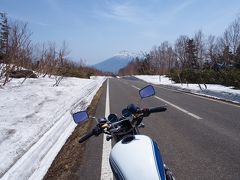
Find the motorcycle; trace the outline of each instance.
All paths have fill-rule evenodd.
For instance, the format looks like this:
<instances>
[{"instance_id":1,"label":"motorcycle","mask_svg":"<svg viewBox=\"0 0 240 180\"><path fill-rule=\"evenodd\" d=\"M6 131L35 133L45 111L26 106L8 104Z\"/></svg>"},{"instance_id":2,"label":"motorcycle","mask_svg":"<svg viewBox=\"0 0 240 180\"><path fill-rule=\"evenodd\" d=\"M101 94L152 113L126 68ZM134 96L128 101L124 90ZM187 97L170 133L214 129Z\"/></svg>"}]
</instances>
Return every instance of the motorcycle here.
<instances>
[{"instance_id":1,"label":"motorcycle","mask_svg":"<svg viewBox=\"0 0 240 180\"><path fill-rule=\"evenodd\" d=\"M148 117L150 114L154 113L163 112L167 110L166 106L152 108L148 108L140 109L137 105L131 104L122 110L122 115L123 116L119 117L115 114L110 114L107 119L103 118L97 119L97 125L87 134L80 138L79 143L82 143L92 136L97 136L103 133L107 134L106 139L108 141L113 138L115 144L112 149L110 154L109 159L110 166L114 175L117 180L132 179L137 179L139 180L144 179L171 180L175 180L173 174L168 167L164 164L157 144L154 140L149 137L145 135L140 135L139 128L144 128L145 126L142 121L144 117ZM149 85L139 90L139 94L141 99L156 95L153 86ZM75 123L79 124L89 119L89 114L85 111L81 111L76 113L72 114Z\"/></svg>"}]
</instances>

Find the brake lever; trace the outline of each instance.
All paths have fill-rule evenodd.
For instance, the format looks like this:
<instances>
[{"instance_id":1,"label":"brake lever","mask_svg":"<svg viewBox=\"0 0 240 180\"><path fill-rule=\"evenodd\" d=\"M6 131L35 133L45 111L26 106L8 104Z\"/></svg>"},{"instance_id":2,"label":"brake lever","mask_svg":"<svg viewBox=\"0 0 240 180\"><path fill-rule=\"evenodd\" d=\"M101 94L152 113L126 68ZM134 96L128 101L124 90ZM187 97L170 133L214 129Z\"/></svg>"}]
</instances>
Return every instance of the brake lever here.
<instances>
[{"instance_id":1,"label":"brake lever","mask_svg":"<svg viewBox=\"0 0 240 180\"><path fill-rule=\"evenodd\" d=\"M140 123L138 126L138 128L144 128L145 127L144 123Z\"/></svg>"}]
</instances>

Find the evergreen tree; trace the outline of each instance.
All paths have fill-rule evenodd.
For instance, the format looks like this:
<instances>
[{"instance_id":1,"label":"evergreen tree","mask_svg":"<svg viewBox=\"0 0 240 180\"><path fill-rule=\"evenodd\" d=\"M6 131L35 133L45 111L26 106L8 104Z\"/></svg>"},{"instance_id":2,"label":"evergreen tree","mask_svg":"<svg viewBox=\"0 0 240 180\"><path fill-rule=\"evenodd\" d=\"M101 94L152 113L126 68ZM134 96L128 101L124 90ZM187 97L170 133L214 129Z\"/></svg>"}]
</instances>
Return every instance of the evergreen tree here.
<instances>
[{"instance_id":1,"label":"evergreen tree","mask_svg":"<svg viewBox=\"0 0 240 180\"><path fill-rule=\"evenodd\" d=\"M189 39L187 43L186 51L187 55L187 66L188 68L192 68L196 69L199 68L199 65L197 57L197 52L198 54L197 49L195 43L193 39Z\"/></svg>"},{"instance_id":2,"label":"evergreen tree","mask_svg":"<svg viewBox=\"0 0 240 180\"><path fill-rule=\"evenodd\" d=\"M1 17L0 26L0 59L2 59L6 58L8 45L8 37L9 33L8 20L6 14L7 13L4 13L0 12L0 19Z\"/></svg>"},{"instance_id":3,"label":"evergreen tree","mask_svg":"<svg viewBox=\"0 0 240 180\"><path fill-rule=\"evenodd\" d=\"M153 70L151 66L151 61L150 63L151 58L150 54L149 54L145 55L145 56L144 60L140 63L139 74L144 74L149 75L153 74Z\"/></svg>"},{"instance_id":4,"label":"evergreen tree","mask_svg":"<svg viewBox=\"0 0 240 180\"><path fill-rule=\"evenodd\" d=\"M239 45L236 51L235 58L234 57L235 62L233 63L235 63L235 67L239 69L240 69L240 45Z\"/></svg>"},{"instance_id":5,"label":"evergreen tree","mask_svg":"<svg viewBox=\"0 0 240 180\"><path fill-rule=\"evenodd\" d=\"M232 65L233 54L232 53L230 50L229 46L225 46L224 50L223 51L222 57L223 63L223 67L227 68L231 66L229 65Z\"/></svg>"}]
</instances>

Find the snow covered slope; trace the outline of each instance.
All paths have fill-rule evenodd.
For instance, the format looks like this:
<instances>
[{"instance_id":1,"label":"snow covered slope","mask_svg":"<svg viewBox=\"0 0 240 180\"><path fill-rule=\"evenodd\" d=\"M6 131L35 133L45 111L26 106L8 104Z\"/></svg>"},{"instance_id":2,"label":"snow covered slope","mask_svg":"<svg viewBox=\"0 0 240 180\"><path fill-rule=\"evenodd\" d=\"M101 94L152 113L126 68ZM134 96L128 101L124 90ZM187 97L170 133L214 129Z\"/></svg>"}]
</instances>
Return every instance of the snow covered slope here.
<instances>
[{"instance_id":1,"label":"snow covered slope","mask_svg":"<svg viewBox=\"0 0 240 180\"><path fill-rule=\"evenodd\" d=\"M85 110L92 100L94 96L106 78L104 77L96 77L92 79L64 78L58 87L52 87L56 80L48 78L27 79L25 83L21 86L22 79L14 79L2 89L0 89L0 105L1 109L0 118L0 179L40 179L44 176L58 152L64 144L67 139L71 134L76 126L73 121L70 112L73 111Z\"/></svg>"},{"instance_id":2,"label":"snow covered slope","mask_svg":"<svg viewBox=\"0 0 240 180\"><path fill-rule=\"evenodd\" d=\"M166 85L170 87L178 90L182 90L196 94L204 96L212 97L218 99L220 99L237 103L240 103L240 90L233 89L233 87L227 87L222 85L214 84L206 84L207 88L202 84L200 86L197 84L184 84L176 83L167 77L166 76L152 75L136 75L135 77L143 80L150 83L155 84L159 84Z\"/></svg>"}]
</instances>

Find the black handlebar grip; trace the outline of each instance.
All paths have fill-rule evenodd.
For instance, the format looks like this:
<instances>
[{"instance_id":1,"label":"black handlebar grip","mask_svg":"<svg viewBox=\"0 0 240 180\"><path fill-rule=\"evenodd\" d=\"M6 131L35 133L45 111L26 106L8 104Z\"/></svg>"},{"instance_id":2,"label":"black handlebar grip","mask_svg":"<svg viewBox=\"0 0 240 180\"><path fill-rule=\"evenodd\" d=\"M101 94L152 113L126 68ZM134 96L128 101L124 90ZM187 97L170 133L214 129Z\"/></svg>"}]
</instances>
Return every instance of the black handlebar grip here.
<instances>
[{"instance_id":1,"label":"black handlebar grip","mask_svg":"<svg viewBox=\"0 0 240 180\"><path fill-rule=\"evenodd\" d=\"M94 135L94 131L92 131L88 133L87 134L80 138L79 143L82 143L88 139L92 136Z\"/></svg>"},{"instance_id":2,"label":"black handlebar grip","mask_svg":"<svg viewBox=\"0 0 240 180\"><path fill-rule=\"evenodd\" d=\"M149 111L151 113L163 112L167 110L167 108L165 107L157 107L153 108L150 108Z\"/></svg>"}]
</instances>

